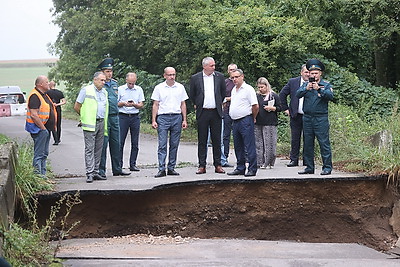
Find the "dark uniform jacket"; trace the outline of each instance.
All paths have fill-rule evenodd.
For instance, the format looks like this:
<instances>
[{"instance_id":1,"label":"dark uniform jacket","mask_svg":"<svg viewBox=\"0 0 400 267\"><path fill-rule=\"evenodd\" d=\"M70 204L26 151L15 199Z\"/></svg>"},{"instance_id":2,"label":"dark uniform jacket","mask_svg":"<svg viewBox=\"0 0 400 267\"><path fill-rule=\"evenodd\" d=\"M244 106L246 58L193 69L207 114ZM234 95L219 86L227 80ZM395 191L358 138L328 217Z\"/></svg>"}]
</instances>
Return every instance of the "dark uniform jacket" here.
<instances>
[{"instance_id":1,"label":"dark uniform jacket","mask_svg":"<svg viewBox=\"0 0 400 267\"><path fill-rule=\"evenodd\" d=\"M319 84L321 88L317 90L307 90L306 87L308 82L304 83L297 91L296 96L299 98L304 97L303 110L305 115L318 116L328 116L328 102L333 100L334 95L333 94L332 85L328 82L324 80L320 80Z\"/></svg>"}]
</instances>

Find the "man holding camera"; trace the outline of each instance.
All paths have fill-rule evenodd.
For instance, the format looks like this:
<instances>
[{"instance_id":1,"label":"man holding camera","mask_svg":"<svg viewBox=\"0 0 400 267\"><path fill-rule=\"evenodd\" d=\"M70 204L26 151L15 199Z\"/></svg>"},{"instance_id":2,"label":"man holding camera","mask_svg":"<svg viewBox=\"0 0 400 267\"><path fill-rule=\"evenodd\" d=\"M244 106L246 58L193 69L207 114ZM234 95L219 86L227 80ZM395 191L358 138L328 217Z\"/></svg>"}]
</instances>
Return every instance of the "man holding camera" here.
<instances>
[{"instance_id":1,"label":"man holding camera","mask_svg":"<svg viewBox=\"0 0 400 267\"><path fill-rule=\"evenodd\" d=\"M121 157L120 164L123 169L123 153L125 141L129 129L131 138L131 145L130 160L129 164L130 168L130 171L139 171L136 165L137 158L139 149L138 144L139 140L140 124L139 110L144 107L144 99L145 101L143 90L140 86L136 85L137 77L136 73L132 72L128 72L126 76L126 83L118 88L118 101L120 132L120 151Z\"/></svg>"},{"instance_id":2,"label":"man holding camera","mask_svg":"<svg viewBox=\"0 0 400 267\"><path fill-rule=\"evenodd\" d=\"M333 94L332 85L328 82L322 79L322 73L325 69L324 64L317 59L311 59L306 62L306 67L309 71L309 81L301 86L295 95L299 98L304 97L303 110L304 114L303 119L304 149L303 162L306 167L303 171L298 172L298 174L314 174L315 169L314 158L314 146L315 138L317 138L320 147L320 151L323 163L321 175L329 175L332 171L332 155L329 137L328 103L328 102L333 100Z\"/></svg>"}]
</instances>

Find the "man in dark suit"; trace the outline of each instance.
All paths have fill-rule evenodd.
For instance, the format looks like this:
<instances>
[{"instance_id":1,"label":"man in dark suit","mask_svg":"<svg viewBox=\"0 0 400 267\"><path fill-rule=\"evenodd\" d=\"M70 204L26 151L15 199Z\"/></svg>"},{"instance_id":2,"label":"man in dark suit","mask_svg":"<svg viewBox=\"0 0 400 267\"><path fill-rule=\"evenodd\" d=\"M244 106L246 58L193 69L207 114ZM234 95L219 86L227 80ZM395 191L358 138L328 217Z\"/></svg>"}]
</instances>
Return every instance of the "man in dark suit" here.
<instances>
[{"instance_id":1,"label":"man in dark suit","mask_svg":"<svg viewBox=\"0 0 400 267\"><path fill-rule=\"evenodd\" d=\"M207 57L202 60L203 71L200 72L193 75L190 80L190 99L193 104L196 111L196 115L198 130L198 151L199 167L196 174L201 174L206 173L207 142L208 136L208 130L210 129L213 152L213 163L216 173L225 173L221 166L221 132L223 112L222 109L222 103L225 97L226 91L225 79L222 73L215 71L215 63L214 59L210 57Z\"/></svg>"},{"instance_id":2,"label":"man in dark suit","mask_svg":"<svg viewBox=\"0 0 400 267\"><path fill-rule=\"evenodd\" d=\"M303 104L303 99L296 98L296 93L298 89L304 82L308 81L309 76L309 72L304 64L301 68L300 76L295 78L291 78L285 86L281 90L279 95L282 106L282 108L286 114L286 115L290 116L291 140L290 162L287 165L287 167L291 167L298 166L301 139L303 128L303 112L302 108ZM288 95L290 95L290 103L288 107L287 98Z\"/></svg>"}]
</instances>

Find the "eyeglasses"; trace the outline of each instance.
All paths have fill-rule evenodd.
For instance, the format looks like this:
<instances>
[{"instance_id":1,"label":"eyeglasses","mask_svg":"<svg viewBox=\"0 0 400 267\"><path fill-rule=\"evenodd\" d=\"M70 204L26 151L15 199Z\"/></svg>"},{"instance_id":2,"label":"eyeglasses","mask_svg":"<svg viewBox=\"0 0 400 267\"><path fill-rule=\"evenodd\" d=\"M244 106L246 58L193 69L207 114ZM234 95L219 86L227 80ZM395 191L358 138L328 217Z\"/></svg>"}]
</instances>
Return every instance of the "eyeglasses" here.
<instances>
[{"instance_id":1,"label":"eyeglasses","mask_svg":"<svg viewBox=\"0 0 400 267\"><path fill-rule=\"evenodd\" d=\"M129 85L135 85L135 83L126 83Z\"/></svg>"},{"instance_id":2,"label":"eyeglasses","mask_svg":"<svg viewBox=\"0 0 400 267\"><path fill-rule=\"evenodd\" d=\"M176 76L176 74L166 74L166 76Z\"/></svg>"}]
</instances>

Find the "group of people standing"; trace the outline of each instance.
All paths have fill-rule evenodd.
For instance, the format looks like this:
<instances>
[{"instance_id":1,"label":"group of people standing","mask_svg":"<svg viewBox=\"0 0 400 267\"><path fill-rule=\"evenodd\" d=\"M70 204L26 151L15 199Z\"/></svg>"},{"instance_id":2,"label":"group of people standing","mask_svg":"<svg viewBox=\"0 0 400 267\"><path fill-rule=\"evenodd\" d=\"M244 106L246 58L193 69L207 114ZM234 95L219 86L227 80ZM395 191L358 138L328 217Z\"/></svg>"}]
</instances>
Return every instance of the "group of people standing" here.
<instances>
[{"instance_id":1,"label":"group of people standing","mask_svg":"<svg viewBox=\"0 0 400 267\"><path fill-rule=\"evenodd\" d=\"M228 76L227 80L222 73L215 71L215 62L213 58L207 57L202 60L203 70L193 75L190 80L189 96L182 84L176 81L176 70L172 67L165 67L163 75L165 81L155 86L152 95L152 126L158 132L158 171L155 177L180 174L176 171L177 153L182 129L188 128L186 100L190 99L195 109L198 133L198 167L196 174L206 174L206 164L208 140L211 139L214 169L215 173L225 173L223 167L232 167L228 162L230 140L232 131L236 158L236 167L228 175L255 176L259 168L274 168L276 155L278 112L283 111L290 116L291 136L292 137L289 167L298 166L300 150L301 133L304 132L304 145L303 162L306 167L300 174L314 173L314 139L317 138L320 144L323 161L322 175L330 174L332 170L331 154L329 139L328 102L333 99L332 86L321 78L324 65L316 59L310 60L302 68L300 77L290 79L288 84L284 86L279 95L273 91L267 79L262 77L257 80L257 92L244 79L244 72L233 63L228 66ZM136 85L137 77L132 71L126 75L126 84L121 86L112 78L114 59L106 58L98 66L99 71L94 74L92 83L81 89L73 107L80 116L80 124L84 132L85 152L86 182L90 183L94 180L106 180L106 159L108 146L110 150L112 172L114 176L125 176L131 174L123 170L123 150L128 131L131 137L131 150L129 164L129 171L140 171L136 164L139 148L140 117L139 112L145 101L143 90L140 86ZM34 167L41 170L48 153L48 141L49 131L55 130L57 112L53 103L46 95L49 85L47 78L40 75L35 84L35 88L28 99L28 108L26 128L31 134L35 144L35 155L40 154L41 159L34 159ZM36 153L37 147L44 147L47 139L47 148L41 153ZM41 132L46 129L47 135L42 138ZM286 103L290 94L290 105Z\"/></svg>"}]
</instances>

